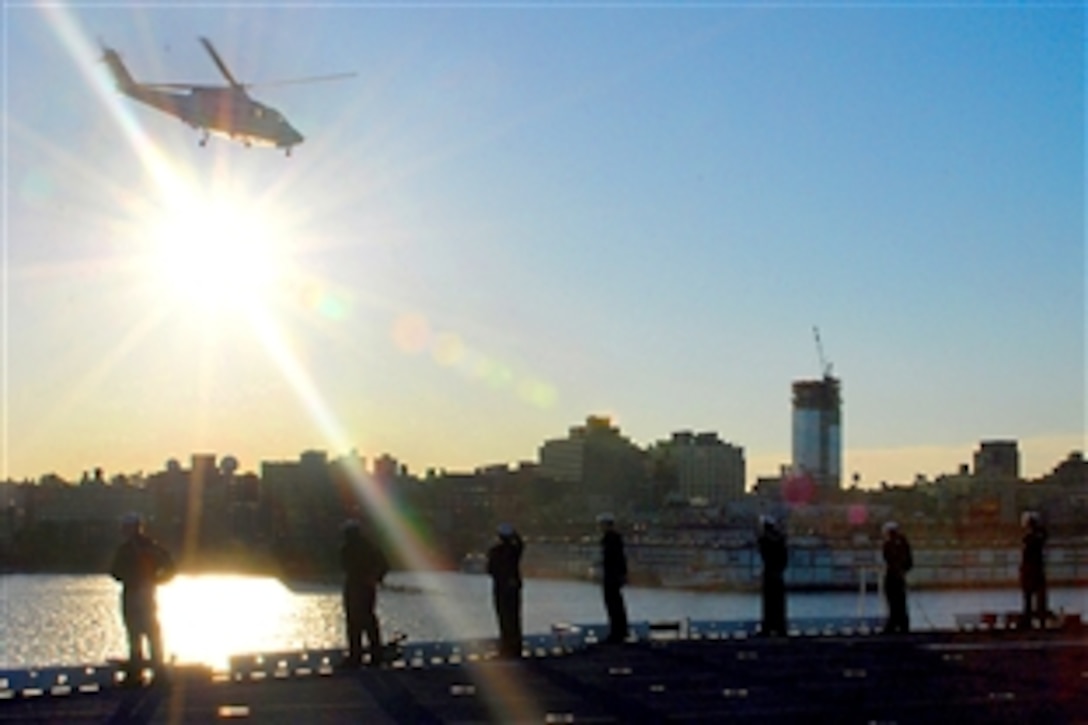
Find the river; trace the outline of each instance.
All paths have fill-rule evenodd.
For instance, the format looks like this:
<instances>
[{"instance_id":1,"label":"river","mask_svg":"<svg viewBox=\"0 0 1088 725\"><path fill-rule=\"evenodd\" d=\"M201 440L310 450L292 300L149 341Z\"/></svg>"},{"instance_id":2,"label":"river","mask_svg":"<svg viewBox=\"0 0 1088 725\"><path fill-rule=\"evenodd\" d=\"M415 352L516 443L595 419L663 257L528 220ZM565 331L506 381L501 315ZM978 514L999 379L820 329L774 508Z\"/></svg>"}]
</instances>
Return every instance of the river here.
<instances>
[{"instance_id":1,"label":"river","mask_svg":"<svg viewBox=\"0 0 1088 725\"><path fill-rule=\"evenodd\" d=\"M343 618L337 586L289 587L270 577L204 574L178 576L159 590L159 608L166 650L178 663L199 663L222 669L233 654L343 646ZM0 577L0 669L96 663L127 654L119 610L118 584L105 575L4 575ZM496 626L490 603L490 580L484 575L397 572L390 575L379 595L379 613L385 638L399 630L415 641L468 639L495 636ZM759 618L760 602L758 593L710 593L629 587L626 596L631 621L691 619L704 620L748 620ZM558 622L587 623L603 621L604 615L599 588L588 582L529 579L524 589L524 631L543 634ZM1020 606L1019 592L1011 589L911 592L909 603L913 625L919 628L952 627L956 613L1013 612ZM883 602L874 593L790 593L790 617L884 616ZM1058 588L1050 591L1051 609L1088 614L1088 588Z\"/></svg>"}]
</instances>

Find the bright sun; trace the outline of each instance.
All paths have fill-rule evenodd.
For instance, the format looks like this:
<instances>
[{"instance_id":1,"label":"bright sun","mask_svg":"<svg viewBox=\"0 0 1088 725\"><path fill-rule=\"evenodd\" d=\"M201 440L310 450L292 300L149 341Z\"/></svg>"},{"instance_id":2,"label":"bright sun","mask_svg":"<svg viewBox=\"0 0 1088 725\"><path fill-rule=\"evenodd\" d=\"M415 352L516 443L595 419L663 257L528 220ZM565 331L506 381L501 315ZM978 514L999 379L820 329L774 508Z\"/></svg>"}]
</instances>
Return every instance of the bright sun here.
<instances>
[{"instance_id":1,"label":"bright sun","mask_svg":"<svg viewBox=\"0 0 1088 725\"><path fill-rule=\"evenodd\" d=\"M157 286L171 290L189 305L215 312L249 309L264 302L286 273L285 242L270 217L268 208L220 193L204 194L194 190L176 191L150 224L151 259Z\"/></svg>"}]
</instances>

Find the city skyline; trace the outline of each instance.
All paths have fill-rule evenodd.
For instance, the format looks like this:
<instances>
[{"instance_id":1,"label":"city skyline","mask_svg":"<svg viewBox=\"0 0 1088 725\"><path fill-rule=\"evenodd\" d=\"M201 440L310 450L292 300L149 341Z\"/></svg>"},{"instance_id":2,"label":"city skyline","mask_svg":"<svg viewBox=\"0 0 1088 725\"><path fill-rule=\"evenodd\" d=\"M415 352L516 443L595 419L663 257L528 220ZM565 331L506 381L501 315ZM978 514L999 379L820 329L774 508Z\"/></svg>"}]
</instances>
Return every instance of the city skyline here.
<instances>
[{"instance_id":1,"label":"city skyline","mask_svg":"<svg viewBox=\"0 0 1088 725\"><path fill-rule=\"evenodd\" d=\"M0 482L17 483L27 480L37 482L51 475L70 483L101 474L101 481L108 482L117 477L152 476L166 471L175 464L182 470L187 470L199 459L211 459L219 469L229 457L233 475L260 475L262 466L297 463L312 454L317 454L331 463L356 457L364 463L363 472L376 473L381 461L392 461L399 467L405 467L409 475L421 479L433 473L440 475L461 475L486 471L496 466L513 470L523 465L541 465L540 454L545 443L558 440L568 440L578 428L582 432L593 421L606 420L598 416L589 416L580 424L570 426L563 437L555 436L539 443L533 457L512 461L480 462L460 468L441 466L421 469L400 458L392 451L370 452L354 449L342 451L312 448L250 460L241 460L230 451L207 449L167 457L157 466L124 470L110 470L100 466L90 466L73 475L54 470L45 471L35 476L18 479L0 479ZM976 441L972 449L950 468L927 472L917 471L910 479L858 482L860 489L872 489L884 484L892 486L913 485L919 475L932 482L943 476L959 476L963 470L978 474L980 452L985 444L1004 446L1011 443L1016 451L1018 464L1022 464L1021 441L1013 439L987 439ZM720 439L715 431L678 430L645 444L631 442L647 454L653 446L675 443L675 436L714 436L717 441L731 447L737 445L743 457L745 448L740 443ZM1040 465L1038 473L1024 473L1022 465L1019 479L1027 481L1049 475L1072 455L1083 454L1083 449L1077 448L1066 452L1047 464ZM759 479L772 479L792 469L789 461L782 461L774 471L749 472L746 478L745 493L750 493ZM839 489L851 488L855 481L844 475ZM620 438L628 438L622 429L615 429Z\"/></svg>"},{"instance_id":2,"label":"city skyline","mask_svg":"<svg viewBox=\"0 0 1088 725\"><path fill-rule=\"evenodd\" d=\"M580 6L380 7L351 3L330 7L4 5L3 479L158 469L169 458L212 449L251 463L304 450L389 452L418 472L533 460L539 444L592 415L607 415L640 447L680 430L711 431L745 448L749 485L790 460L790 384L824 372L811 329L815 324L842 390L843 481L870 486L957 470L981 439L1017 439L1025 478L1038 477L1085 444L1083 7L621 7ZM291 156L214 138L202 149L196 131L123 97L112 86L96 38L116 48L139 81L220 83L196 37L209 36L239 79L256 82L346 70L360 73L347 83L253 90L307 137Z\"/></svg>"}]
</instances>

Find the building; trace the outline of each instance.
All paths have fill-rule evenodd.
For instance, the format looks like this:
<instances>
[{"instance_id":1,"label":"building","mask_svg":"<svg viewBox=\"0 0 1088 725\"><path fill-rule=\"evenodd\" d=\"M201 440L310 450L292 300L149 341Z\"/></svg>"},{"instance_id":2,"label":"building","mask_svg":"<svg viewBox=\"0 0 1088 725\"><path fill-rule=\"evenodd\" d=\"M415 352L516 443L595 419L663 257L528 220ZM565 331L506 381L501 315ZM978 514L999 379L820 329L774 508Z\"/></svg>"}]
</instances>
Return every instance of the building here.
<instances>
[{"instance_id":1,"label":"building","mask_svg":"<svg viewBox=\"0 0 1088 725\"><path fill-rule=\"evenodd\" d=\"M659 443L656 447L656 454L662 457L674 476L675 490L671 493L688 503L700 503L712 506L719 506L725 503L739 501L744 495L746 468L743 448L721 440L715 432L705 432L696 434L689 431L674 432L670 440Z\"/></svg>"},{"instance_id":2,"label":"building","mask_svg":"<svg viewBox=\"0 0 1088 725\"><path fill-rule=\"evenodd\" d=\"M806 476L811 478L819 491L841 490L842 437L841 432L841 395L840 380L826 373L822 379L797 381L793 382L792 443L792 461L794 475Z\"/></svg>"},{"instance_id":3,"label":"building","mask_svg":"<svg viewBox=\"0 0 1088 725\"><path fill-rule=\"evenodd\" d=\"M334 554L340 542L340 528L345 517L345 509L325 451L308 451L301 454L298 461L264 461L261 465L261 509L262 524L270 533L281 564L289 576L310 577L337 564Z\"/></svg>"},{"instance_id":4,"label":"building","mask_svg":"<svg viewBox=\"0 0 1088 725\"><path fill-rule=\"evenodd\" d=\"M1020 460L1017 440L990 440L980 442L979 448L974 454L974 474L976 478L989 480L1010 479L1020 479Z\"/></svg>"},{"instance_id":5,"label":"building","mask_svg":"<svg viewBox=\"0 0 1088 725\"><path fill-rule=\"evenodd\" d=\"M558 482L576 484L580 487L585 506L594 511L609 510L619 514L653 505L644 452L620 432L607 416L589 416L584 426L571 427L567 438L547 440L539 449L539 476Z\"/></svg>"},{"instance_id":6,"label":"building","mask_svg":"<svg viewBox=\"0 0 1088 725\"><path fill-rule=\"evenodd\" d=\"M149 497L145 489L130 485L122 479L109 483L102 478L101 471L97 471L94 478L84 477L80 484L74 485L48 477L43 479L41 484L27 489L28 495L33 499L30 506L36 523L48 522L53 523L100 523L106 525L112 534L116 534L116 529L123 515L130 512L137 512L146 516L149 512Z\"/></svg>"}]
</instances>

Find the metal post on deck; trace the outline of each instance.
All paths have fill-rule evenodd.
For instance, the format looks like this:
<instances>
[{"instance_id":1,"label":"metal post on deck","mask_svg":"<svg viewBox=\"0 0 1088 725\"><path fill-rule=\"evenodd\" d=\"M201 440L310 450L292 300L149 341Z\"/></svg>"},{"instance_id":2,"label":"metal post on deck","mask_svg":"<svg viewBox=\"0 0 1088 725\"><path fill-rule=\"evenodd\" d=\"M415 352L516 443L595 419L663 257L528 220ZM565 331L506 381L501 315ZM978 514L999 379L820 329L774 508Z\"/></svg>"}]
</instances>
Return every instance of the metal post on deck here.
<instances>
[{"instance_id":1,"label":"metal post on deck","mask_svg":"<svg viewBox=\"0 0 1088 725\"><path fill-rule=\"evenodd\" d=\"M866 567L862 566L858 568L859 588L859 594L857 608L857 617L860 622L865 616L865 607L866 581Z\"/></svg>"},{"instance_id":2,"label":"metal post on deck","mask_svg":"<svg viewBox=\"0 0 1088 725\"><path fill-rule=\"evenodd\" d=\"M867 610L867 595L868 571L873 572L877 590L877 602L883 601L883 580L880 567L874 566L858 566L859 587L858 594L857 616L860 622L868 619ZM874 616L877 616L878 612L874 612Z\"/></svg>"}]
</instances>

